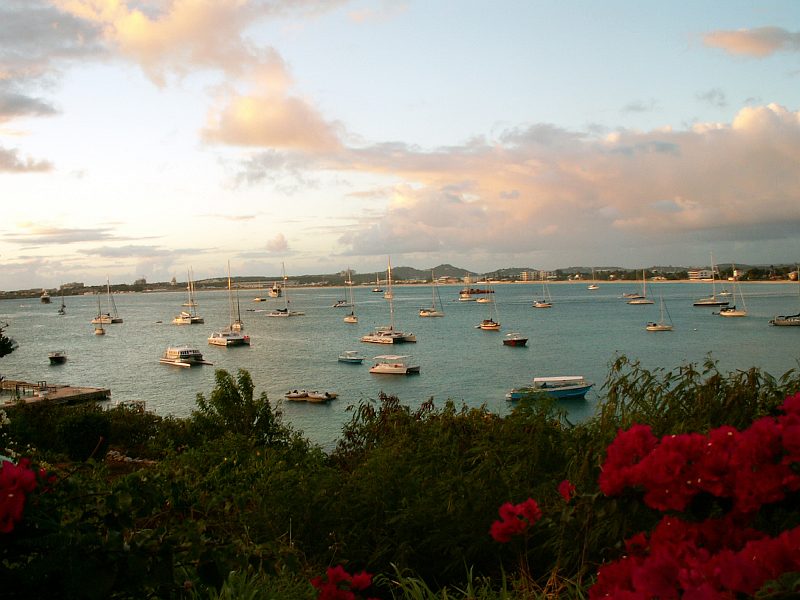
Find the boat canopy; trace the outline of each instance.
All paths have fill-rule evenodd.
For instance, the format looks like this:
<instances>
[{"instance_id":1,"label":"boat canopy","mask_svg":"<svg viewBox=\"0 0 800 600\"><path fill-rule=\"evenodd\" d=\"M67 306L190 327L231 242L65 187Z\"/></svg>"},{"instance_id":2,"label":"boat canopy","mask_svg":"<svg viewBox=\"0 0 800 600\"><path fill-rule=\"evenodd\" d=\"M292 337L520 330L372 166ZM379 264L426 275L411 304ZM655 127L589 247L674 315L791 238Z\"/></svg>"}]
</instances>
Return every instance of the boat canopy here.
<instances>
[{"instance_id":1,"label":"boat canopy","mask_svg":"<svg viewBox=\"0 0 800 600\"><path fill-rule=\"evenodd\" d=\"M574 382L583 381L586 379L582 376L551 376L547 377L535 377L533 381L536 383L543 383L566 382Z\"/></svg>"},{"instance_id":2,"label":"boat canopy","mask_svg":"<svg viewBox=\"0 0 800 600\"><path fill-rule=\"evenodd\" d=\"M410 355L379 355L374 357L374 360L385 360L394 361L409 358Z\"/></svg>"}]
</instances>

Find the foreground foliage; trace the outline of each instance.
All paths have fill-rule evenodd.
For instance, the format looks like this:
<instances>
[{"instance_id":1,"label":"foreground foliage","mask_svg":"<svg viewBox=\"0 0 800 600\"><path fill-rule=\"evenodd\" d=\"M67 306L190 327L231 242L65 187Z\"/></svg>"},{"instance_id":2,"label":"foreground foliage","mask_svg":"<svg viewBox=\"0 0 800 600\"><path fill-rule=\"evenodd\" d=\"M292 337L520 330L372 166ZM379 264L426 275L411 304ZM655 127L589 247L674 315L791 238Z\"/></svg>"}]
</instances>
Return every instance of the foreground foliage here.
<instances>
[{"instance_id":1,"label":"foreground foliage","mask_svg":"<svg viewBox=\"0 0 800 600\"><path fill-rule=\"evenodd\" d=\"M609 446L624 432L646 425L652 440L670 440L672 435L713 436L725 425L741 433L764 419L778 419L783 400L800 389L800 379L794 371L776 379L758 370L721 374L712 362L650 372L620 356L612 365L596 418L574 425L546 398L529 398L506 417L448 402L438 409L431 400L414 410L390 395L355 406L335 450L327 455L286 424L264 394L257 397L249 373L218 371L210 397L198 395L198 406L189 419L163 418L126 405L105 411L95 407L16 407L3 426L5 452L31 457L37 485L26 484L24 509L0 537L0 596L25 598L58 595L65 597L317 598L319 594L359 593L365 598L504 598L585 597L600 567L621 559L638 533L658 531L664 511L691 509L695 521L724 514L726 502L707 503L705 494L684 505L653 505L642 492L653 493L643 479L602 491L598 483ZM753 525L774 537L800 524L796 489L787 489L782 500L763 504ZM774 597L797 586L788 574L769 588ZM120 455L137 460L107 460Z\"/></svg>"}]
</instances>

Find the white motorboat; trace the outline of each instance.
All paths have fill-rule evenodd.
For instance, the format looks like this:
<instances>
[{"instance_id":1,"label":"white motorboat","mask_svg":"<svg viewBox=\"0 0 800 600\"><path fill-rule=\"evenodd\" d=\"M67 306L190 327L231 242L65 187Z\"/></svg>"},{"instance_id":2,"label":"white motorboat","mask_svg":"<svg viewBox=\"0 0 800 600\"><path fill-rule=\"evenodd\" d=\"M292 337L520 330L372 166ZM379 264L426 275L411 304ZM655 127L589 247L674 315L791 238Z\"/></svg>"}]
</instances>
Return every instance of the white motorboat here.
<instances>
[{"instance_id":1,"label":"white motorboat","mask_svg":"<svg viewBox=\"0 0 800 600\"><path fill-rule=\"evenodd\" d=\"M483 320L478 326L481 330L494 331L500 330L501 324L493 319L489 318Z\"/></svg>"},{"instance_id":2,"label":"white motorboat","mask_svg":"<svg viewBox=\"0 0 800 600\"><path fill-rule=\"evenodd\" d=\"M582 376L551 376L547 377L537 377L533 379L532 385L515 389L505 395L508 400L517 400L529 395L543 392L556 399L573 399L584 398L586 394L594 384L588 381Z\"/></svg>"},{"instance_id":3,"label":"white motorboat","mask_svg":"<svg viewBox=\"0 0 800 600\"><path fill-rule=\"evenodd\" d=\"M599 285L596 283L595 270L593 266L592 269L592 281L587 287L587 289L591 291L595 291L599 289Z\"/></svg>"},{"instance_id":4,"label":"white motorboat","mask_svg":"<svg viewBox=\"0 0 800 600\"><path fill-rule=\"evenodd\" d=\"M213 332L211 336L208 339L208 343L212 345L227 347L232 346L250 345L250 337L238 331L230 330L222 330L224 331Z\"/></svg>"},{"instance_id":5,"label":"white motorboat","mask_svg":"<svg viewBox=\"0 0 800 600\"><path fill-rule=\"evenodd\" d=\"M362 364L365 358L359 351L353 350L349 350L341 353L338 357L338 361L341 362L351 364Z\"/></svg>"},{"instance_id":6,"label":"white motorboat","mask_svg":"<svg viewBox=\"0 0 800 600\"><path fill-rule=\"evenodd\" d=\"M517 332L507 333L503 341L503 345L515 347L522 347L527 344L528 338L520 333Z\"/></svg>"},{"instance_id":7,"label":"white motorboat","mask_svg":"<svg viewBox=\"0 0 800 600\"><path fill-rule=\"evenodd\" d=\"M379 374L400 374L404 375L413 374L418 374L420 371L420 365L409 364L410 355L379 355L374 358L375 364L369 369L370 373Z\"/></svg>"},{"instance_id":8,"label":"white motorboat","mask_svg":"<svg viewBox=\"0 0 800 600\"><path fill-rule=\"evenodd\" d=\"M168 347L159 360L159 362L176 366L185 367L189 367L199 365L213 365L204 359L202 353L198 350L186 345Z\"/></svg>"},{"instance_id":9,"label":"white motorboat","mask_svg":"<svg viewBox=\"0 0 800 600\"><path fill-rule=\"evenodd\" d=\"M276 281L268 292L268 296L271 298L278 298L282 296L282 290L280 284Z\"/></svg>"},{"instance_id":10,"label":"white motorboat","mask_svg":"<svg viewBox=\"0 0 800 600\"><path fill-rule=\"evenodd\" d=\"M319 391L307 391L307 401L311 403L323 403L337 398L338 396L337 392Z\"/></svg>"},{"instance_id":11,"label":"white motorboat","mask_svg":"<svg viewBox=\"0 0 800 600\"><path fill-rule=\"evenodd\" d=\"M51 302L51 298L48 292L48 291L43 289L40 298L40 302L43 303L48 304Z\"/></svg>"}]
</instances>

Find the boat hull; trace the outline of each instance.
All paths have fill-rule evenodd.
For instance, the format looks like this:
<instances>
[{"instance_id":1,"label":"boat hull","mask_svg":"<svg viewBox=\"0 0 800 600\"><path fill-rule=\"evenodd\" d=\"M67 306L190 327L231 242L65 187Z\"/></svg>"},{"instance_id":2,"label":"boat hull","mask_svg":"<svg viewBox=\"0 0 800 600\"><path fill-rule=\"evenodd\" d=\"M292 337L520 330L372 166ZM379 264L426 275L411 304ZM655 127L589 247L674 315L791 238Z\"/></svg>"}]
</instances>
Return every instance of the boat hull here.
<instances>
[{"instance_id":1,"label":"boat hull","mask_svg":"<svg viewBox=\"0 0 800 600\"><path fill-rule=\"evenodd\" d=\"M516 339L507 339L503 340L503 344L507 346L516 347L524 347L527 343L527 338L518 338Z\"/></svg>"},{"instance_id":2,"label":"boat hull","mask_svg":"<svg viewBox=\"0 0 800 600\"><path fill-rule=\"evenodd\" d=\"M791 326L800 326L800 314L795 315L783 316L777 316L769 321L770 324L774 326L788 327Z\"/></svg>"}]
</instances>

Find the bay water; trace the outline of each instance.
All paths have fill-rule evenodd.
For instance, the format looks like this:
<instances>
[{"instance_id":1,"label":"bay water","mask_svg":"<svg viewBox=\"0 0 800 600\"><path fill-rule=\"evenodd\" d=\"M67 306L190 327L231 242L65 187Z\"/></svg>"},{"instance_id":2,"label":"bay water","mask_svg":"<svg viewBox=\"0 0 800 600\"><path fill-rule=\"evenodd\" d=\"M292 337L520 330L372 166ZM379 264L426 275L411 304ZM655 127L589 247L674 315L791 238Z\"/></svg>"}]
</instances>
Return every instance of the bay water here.
<instances>
[{"instance_id":1,"label":"bay water","mask_svg":"<svg viewBox=\"0 0 800 600\"><path fill-rule=\"evenodd\" d=\"M432 288L424 285L394 286L394 327L417 335L417 344L380 345L361 343L359 337L389 322L389 302L369 287L354 288L357 325L342 322L350 308L332 308L335 301L347 298L344 288L290 288L291 307L306 314L292 318L270 318L266 311L284 306L284 298L253 302L262 290L240 290L241 315L252 346L225 348L207 345L209 334L230 324L228 291L198 291L197 312L206 324L177 326L170 321L182 310L185 292L164 292L114 295L123 324L106 325L106 336L95 336L90 321L97 313L97 296L66 297L66 315L57 315L60 298L54 297L52 304L43 304L37 299L0 301L0 322L9 324L5 334L19 342L18 350L0 360L0 374L9 379L110 388L113 402L144 400L149 411L186 417L195 407L196 393L211 394L215 369L250 371L258 394L265 391L275 407L279 402L285 421L325 448L332 448L351 414L348 407L363 401L375 401L381 391L398 396L403 403L415 408L431 396L439 407L448 399L474 407L485 405L492 413L507 414L512 407L504 395L512 388L528 384L534 376L583 375L597 384L584 400L561 402L573 421L593 415L612 361L622 354L648 368L674 368L688 362L701 363L710 355L724 372L756 366L775 376L800 367L800 328L771 327L768 322L774 315L800 312L798 283L742 283L748 314L746 318L723 318L713 313L719 309L692 307L693 300L711 294L710 283L661 282L648 284L654 305L628 305L621 295L641 288L635 283L600 283L600 290L589 291L585 282L549 284L553 308L533 309L532 300L542 295L541 283L495 285L494 303L458 302L459 286L437 286L445 314L443 318L418 318L418 308L431 306ZM381 354L409 354L422 370L415 376L374 375L368 372L372 357ZM199 349L213 365L186 369L158 363L168 345L188 344ZM340 398L324 405L284 401L284 393L295 388L337 392ZM659 319L659 301L662 296L675 330L670 332L647 332L645 324ZM358 350L368 358L362 366L337 362L337 356L344 350ZM526 347L505 347L501 341L508 332L519 332L530 338ZM49 365L47 354L54 350L65 350L69 359L62 365ZM501 332L484 331L475 327L489 317L501 322Z\"/></svg>"}]
</instances>

